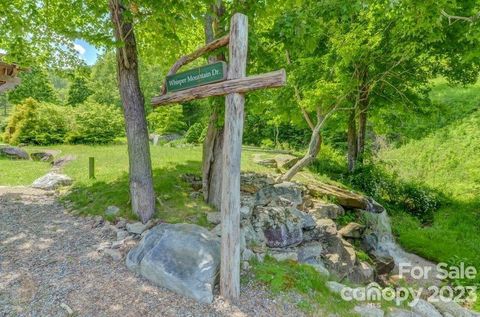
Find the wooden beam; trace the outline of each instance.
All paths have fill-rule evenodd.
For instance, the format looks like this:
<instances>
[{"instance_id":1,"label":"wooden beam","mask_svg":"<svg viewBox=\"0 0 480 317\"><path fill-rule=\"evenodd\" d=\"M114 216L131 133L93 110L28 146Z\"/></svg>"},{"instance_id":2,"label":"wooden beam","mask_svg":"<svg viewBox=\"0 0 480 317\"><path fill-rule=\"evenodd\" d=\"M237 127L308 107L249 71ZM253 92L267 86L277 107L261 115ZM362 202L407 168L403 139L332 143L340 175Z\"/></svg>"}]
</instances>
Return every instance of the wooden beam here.
<instances>
[{"instance_id":1,"label":"wooden beam","mask_svg":"<svg viewBox=\"0 0 480 317\"><path fill-rule=\"evenodd\" d=\"M226 95L225 125L224 130L222 185L221 212L221 226L222 230L221 243L220 293L225 298L232 301L238 300L240 293L240 172L242 137L243 133L245 95L237 91ZM246 15L236 13L231 20L229 52L229 66L227 78L233 80L246 77L246 69L248 46L248 19Z\"/></svg>"},{"instance_id":2,"label":"wooden beam","mask_svg":"<svg viewBox=\"0 0 480 317\"><path fill-rule=\"evenodd\" d=\"M226 35L213 41L204 46L199 48L190 54L183 56L176 61L167 74L167 76L175 74L181 67L193 61L201 56L205 54L213 51L221 47L228 45L230 39L230 35ZM162 94L166 94L166 85L164 80L162 90Z\"/></svg>"},{"instance_id":3,"label":"wooden beam","mask_svg":"<svg viewBox=\"0 0 480 317\"><path fill-rule=\"evenodd\" d=\"M175 103L180 103L190 101L195 99L204 98L212 96L221 96L233 93L245 93L256 90L267 88L276 88L285 86L286 82L286 73L284 69L272 72L253 76L229 80L222 82L196 87L189 89L155 97L153 97L151 101L154 107L164 105Z\"/></svg>"}]
</instances>

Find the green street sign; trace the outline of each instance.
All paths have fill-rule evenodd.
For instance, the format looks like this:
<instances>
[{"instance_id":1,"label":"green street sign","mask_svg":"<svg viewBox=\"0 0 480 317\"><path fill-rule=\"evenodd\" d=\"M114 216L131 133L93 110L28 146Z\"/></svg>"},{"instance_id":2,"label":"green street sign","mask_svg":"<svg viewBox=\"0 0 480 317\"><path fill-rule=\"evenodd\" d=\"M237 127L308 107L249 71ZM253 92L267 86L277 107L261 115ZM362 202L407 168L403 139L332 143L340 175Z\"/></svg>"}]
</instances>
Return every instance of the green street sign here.
<instances>
[{"instance_id":1,"label":"green street sign","mask_svg":"<svg viewBox=\"0 0 480 317\"><path fill-rule=\"evenodd\" d=\"M172 92L186 89L211 83L218 82L222 81L226 79L227 71L227 66L225 62L222 61L196 68L180 73L169 76L167 76L166 81L167 92Z\"/></svg>"}]
</instances>

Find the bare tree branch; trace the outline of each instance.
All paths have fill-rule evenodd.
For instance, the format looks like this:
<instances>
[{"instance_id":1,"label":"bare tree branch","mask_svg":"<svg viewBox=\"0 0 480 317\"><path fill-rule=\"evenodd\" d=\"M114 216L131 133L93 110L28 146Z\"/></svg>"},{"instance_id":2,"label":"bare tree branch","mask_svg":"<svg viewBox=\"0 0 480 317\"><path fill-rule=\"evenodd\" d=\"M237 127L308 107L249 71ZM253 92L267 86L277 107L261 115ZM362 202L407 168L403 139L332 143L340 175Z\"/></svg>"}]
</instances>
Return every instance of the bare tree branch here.
<instances>
[{"instance_id":1,"label":"bare tree branch","mask_svg":"<svg viewBox=\"0 0 480 317\"><path fill-rule=\"evenodd\" d=\"M476 22L479 18L480 20L480 12L472 16L467 17L463 16L459 16L451 15L447 13L443 10L441 10L441 14L448 19L449 23L449 25L451 25L457 21L464 21L472 23Z\"/></svg>"}]
</instances>

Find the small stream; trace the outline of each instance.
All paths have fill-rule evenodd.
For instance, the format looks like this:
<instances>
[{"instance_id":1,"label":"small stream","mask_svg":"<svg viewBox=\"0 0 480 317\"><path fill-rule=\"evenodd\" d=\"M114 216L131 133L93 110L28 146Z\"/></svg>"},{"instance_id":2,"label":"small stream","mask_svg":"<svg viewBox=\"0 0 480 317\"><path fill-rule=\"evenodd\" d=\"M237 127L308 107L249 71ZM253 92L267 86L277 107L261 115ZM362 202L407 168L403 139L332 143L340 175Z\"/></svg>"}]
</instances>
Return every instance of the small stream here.
<instances>
[{"instance_id":1,"label":"small stream","mask_svg":"<svg viewBox=\"0 0 480 317\"><path fill-rule=\"evenodd\" d=\"M376 248L376 252L381 255L389 255L394 259L395 263L394 273L398 274L399 270L399 265L415 267L421 267L424 269L427 267L431 267L431 273L421 279L413 279L409 274L405 274L404 277L415 284L427 286L434 285L438 285L442 282L436 277L438 271L435 263L429 261L415 254L404 251L396 242L392 232L390 219L386 211L381 213L363 212L367 225L378 238L378 243Z\"/></svg>"}]
</instances>

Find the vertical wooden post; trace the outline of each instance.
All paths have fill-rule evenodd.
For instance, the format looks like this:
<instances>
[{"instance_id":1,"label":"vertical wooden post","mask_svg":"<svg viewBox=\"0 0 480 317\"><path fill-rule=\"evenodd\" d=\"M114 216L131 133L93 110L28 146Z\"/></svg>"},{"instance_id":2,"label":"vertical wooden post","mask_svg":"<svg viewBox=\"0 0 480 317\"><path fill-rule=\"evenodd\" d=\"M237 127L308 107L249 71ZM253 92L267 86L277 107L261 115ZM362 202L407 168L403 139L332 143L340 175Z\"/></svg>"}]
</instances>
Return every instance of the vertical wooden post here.
<instances>
[{"instance_id":1,"label":"vertical wooden post","mask_svg":"<svg viewBox=\"0 0 480 317\"><path fill-rule=\"evenodd\" d=\"M95 166L94 157L89 157L89 179L94 179L95 177Z\"/></svg>"},{"instance_id":2,"label":"vertical wooden post","mask_svg":"<svg viewBox=\"0 0 480 317\"><path fill-rule=\"evenodd\" d=\"M226 96L225 126L224 131L223 162L222 195L221 207L222 225L220 292L223 297L233 301L239 298L240 290L240 174L241 152L244 117L244 108L245 98L243 94L233 93ZM238 13L233 16L231 21L229 51L229 63L227 79L235 79L245 77L248 46L248 21L247 16Z\"/></svg>"}]
</instances>

